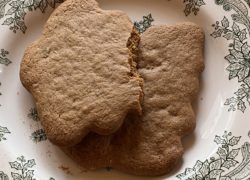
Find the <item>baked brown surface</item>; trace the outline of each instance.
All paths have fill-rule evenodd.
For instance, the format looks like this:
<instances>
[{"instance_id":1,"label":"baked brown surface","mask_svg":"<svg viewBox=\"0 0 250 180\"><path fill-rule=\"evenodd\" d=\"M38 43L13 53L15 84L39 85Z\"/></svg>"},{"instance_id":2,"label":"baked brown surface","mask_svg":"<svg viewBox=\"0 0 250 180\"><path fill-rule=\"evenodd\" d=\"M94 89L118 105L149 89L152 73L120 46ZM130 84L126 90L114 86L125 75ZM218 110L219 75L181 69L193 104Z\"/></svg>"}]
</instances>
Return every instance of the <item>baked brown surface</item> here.
<instances>
[{"instance_id":1,"label":"baked brown surface","mask_svg":"<svg viewBox=\"0 0 250 180\"><path fill-rule=\"evenodd\" d=\"M170 172L181 159L183 152L181 138L191 133L195 127L195 115L191 104L198 94L199 88L199 76L203 69L203 56L204 34L200 27L191 23L183 23L171 26L154 26L150 28L141 36L139 68L139 72L144 80L144 91L143 114L141 117L130 114L119 131L113 135L109 136L102 136L92 133L87 136L81 143L71 148L63 149L66 153L86 169L95 169L103 167L112 167L132 174L153 176L160 175Z\"/></svg>"},{"instance_id":2,"label":"baked brown surface","mask_svg":"<svg viewBox=\"0 0 250 180\"><path fill-rule=\"evenodd\" d=\"M134 59L139 40L139 35L133 29L133 24L125 13L118 11L106 11L99 8L97 3L93 0L67 0L54 11L46 24L41 38L27 48L21 64L20 75L20 79L27 90L29 90L34 97L39 116L49 139L54 143L61 146L71 146L78 143L90 132L94 132L98 134L105 135L113 133L119 129L128 112L132 111L137 113L141 113L142 81L136 72ZM131 35L131 41L128 41Z\"/></svg>"}]
</instances>

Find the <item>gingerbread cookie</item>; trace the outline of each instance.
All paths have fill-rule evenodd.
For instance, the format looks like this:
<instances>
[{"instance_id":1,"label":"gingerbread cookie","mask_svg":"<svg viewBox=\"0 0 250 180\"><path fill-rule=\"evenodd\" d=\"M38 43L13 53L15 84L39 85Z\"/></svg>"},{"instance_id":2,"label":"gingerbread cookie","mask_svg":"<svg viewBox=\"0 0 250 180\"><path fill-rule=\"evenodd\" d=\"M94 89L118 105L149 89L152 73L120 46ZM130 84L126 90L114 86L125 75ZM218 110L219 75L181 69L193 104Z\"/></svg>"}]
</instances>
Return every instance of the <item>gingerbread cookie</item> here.
<instances>
[{"instance_id":1,"label":"gingerbread cookie","mask_svg":"<svg viewBox=\"0 0 250 180\"><path fill-rule=\"evenodd\" d=\"M133 114L128 115L123 125L118 132L110 136L102 136L91 133L79 144L71 148L64 149L66 153L86 169L95 169L103 167L112 167L119 170L133 174L153 176L165 174L171 171L181 159L183 152L181 138L191 133L195 127L195 115L191 104L197 96L199 89L199 77L203 69L203 56L204 34L200 27L191 23L182 23L172 26L154 26L150 28L141 36L139 68L139 72L144 80L144 91L143 114L141 117Z\"/></svg>"},{"instance_id":2,"label":"gingerbread cookie","mask_svg":"<svg viewBox=\"0 0 250 180\"><path fill-rule=\"evenodd\" d=\"M20 76L22 82L24 86L33 96L35 100L39 116L49 139L54 143L61 146L71 146L80 142L89 132L93 132L103 135L109 135L119 129L128 112L132 112L141 113L142 85L142 81L136 72L135 61L139 39L139 35L133 28L133 24L125 13L118 11L101 10L95 0L67 0L56 9L51 16L46 24L42 35L39 39L26 49L21 65Z\"/></svg>"}]
</instances>

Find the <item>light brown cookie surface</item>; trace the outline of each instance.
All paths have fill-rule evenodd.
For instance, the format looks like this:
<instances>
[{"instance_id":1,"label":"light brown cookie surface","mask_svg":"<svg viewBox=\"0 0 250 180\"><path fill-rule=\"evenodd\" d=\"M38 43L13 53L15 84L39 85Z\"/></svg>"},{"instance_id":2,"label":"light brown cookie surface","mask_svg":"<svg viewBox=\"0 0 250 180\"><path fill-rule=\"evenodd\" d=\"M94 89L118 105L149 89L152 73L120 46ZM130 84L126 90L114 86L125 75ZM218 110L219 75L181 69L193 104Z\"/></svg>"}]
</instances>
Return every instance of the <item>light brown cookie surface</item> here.
<instances>
[{"instance_id":1,"label":"light brown cookie surface","mask_svg":"<svg viewBox=\"0 0 250 180\"><path fill-rule=\"evenodd\" d=\"M130 173L138 175L147 175L151 176L160 175L170 172L181 159L183 152L181 138L193 131L195 127L195 115L191 104L198 94L199 88L199 76L203 69L203 53L204 35L199 26L191 23L184 23L171 26L154 26L148 29L141 37L139 68L139 72L144 80L144 89L143 116L140 117L130 114L119 131L111 136L101 136L94 134L89 134L80 144L64 151L86 169L95 169L103 167L112 167Z\"/></svg>"},{"instance_id":2,"label":"light brown cookie surface","mask_svg":"<svg viewBox=\"0 0 250 180\"><path fill-rule=\"evenodd\" d=\"M142 112L140 103L142 94L141 85L142 81L136 73L133 60L136 50L139 42L139 36L133 29L133 24L125 13L118 11L105 11L99 8L97 3L93 0L67 0L55 10L47 22L41 38L28 47L26 51L21 64L20 77L23 84L31 93L34 96L39 116L44 127L48 137L52 142L61 146L71 146L80 142L89 132L93 132L104 135L110 134L116 131L121 125L128 112L132 111L138 113ZM131 35L132 42L127 41Z\"/></svg>"}]
</instances>

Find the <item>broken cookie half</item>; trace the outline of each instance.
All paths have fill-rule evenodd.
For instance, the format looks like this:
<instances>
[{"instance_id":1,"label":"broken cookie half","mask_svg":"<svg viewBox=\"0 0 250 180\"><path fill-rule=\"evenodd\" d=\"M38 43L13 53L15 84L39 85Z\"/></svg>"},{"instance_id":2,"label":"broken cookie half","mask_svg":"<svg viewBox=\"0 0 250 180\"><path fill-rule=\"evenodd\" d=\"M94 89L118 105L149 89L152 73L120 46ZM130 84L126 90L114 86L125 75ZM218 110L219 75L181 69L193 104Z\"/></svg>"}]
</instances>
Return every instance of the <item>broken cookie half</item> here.
<instances>
[{"instance_id":1,"label":"broken cookie half","mask_svg":"<svg viewBox=\"0 0 250 180\"><path fill-rule=\"evenodd\" d=\"M170 172L177 164L181 159L183 152L181 138L191 133L195 127L195 115L191 104L197 96L199 89L199 77L203 69L203 56L204 34L200 27L191 23L183 23L171 26L164 25L151 27L141 36L140 53L140 59L138 65L140 74L144 80L144 88L143 116L129 114L124 122L123 126L114 135L108 136L101 136L94 133L89 134L82 142L75 146L64 150L67 154L80 164L84 169L91 170L104 167L110 167L133 174L154 176L164 174Z\"/></svg>"},{"instance_id":2,"label":"broken cookie half","mask_svg":"<svg viewBox=\"0 0 250 180\"><path fill-rule=\"evenodd\" d=\"M125 13L118 11L108 11L100 9L95 0L67 0L54 11L46 24L42 35L39 39L26 49L21 65L20 74L20 78L23 85L34 97L39 116L43 126L49 139L54 143L61 146L71 146L81 142L84 137L90 132L92 132L103 135L108 135L113 133L119 129L128 112L141 113L142 85L142 80L137 73L135 60L137 56L139 42L140 38L137 32L133 28L133 24Z\"/></svg>"}]
</instances>

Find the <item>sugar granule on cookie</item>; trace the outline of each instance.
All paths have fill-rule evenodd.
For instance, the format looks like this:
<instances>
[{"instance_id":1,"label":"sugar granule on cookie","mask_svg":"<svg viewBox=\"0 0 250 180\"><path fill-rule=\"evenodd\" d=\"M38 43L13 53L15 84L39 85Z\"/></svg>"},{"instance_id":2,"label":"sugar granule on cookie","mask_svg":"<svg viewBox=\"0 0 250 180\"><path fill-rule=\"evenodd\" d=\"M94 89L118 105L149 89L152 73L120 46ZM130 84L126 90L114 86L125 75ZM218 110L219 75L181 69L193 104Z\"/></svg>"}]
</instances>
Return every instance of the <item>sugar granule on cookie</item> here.
<instances>
[{"instance_id":1,"label":"sugar granule on cookie","mask_svg":"<svg viewBox=\"0 0 250 180\"><path fill-rule=\"evenodd\" d=\"M23 85L34 97L39 117L49 139L55 144L62 146L71 146L80 142L89 132L93 132L103 135L108 135L113 133L120 128L128 112L141 113L142 85L142 80L139 76L135 68L137 55L137 50L140 38L128 16L124 13L120 11L101 10L95 0L67 0L56 9L50 17L45 26L42 36L35 42L26 49L21 65L20 74L20 78Z\"/></svg>"}]
</instances>

